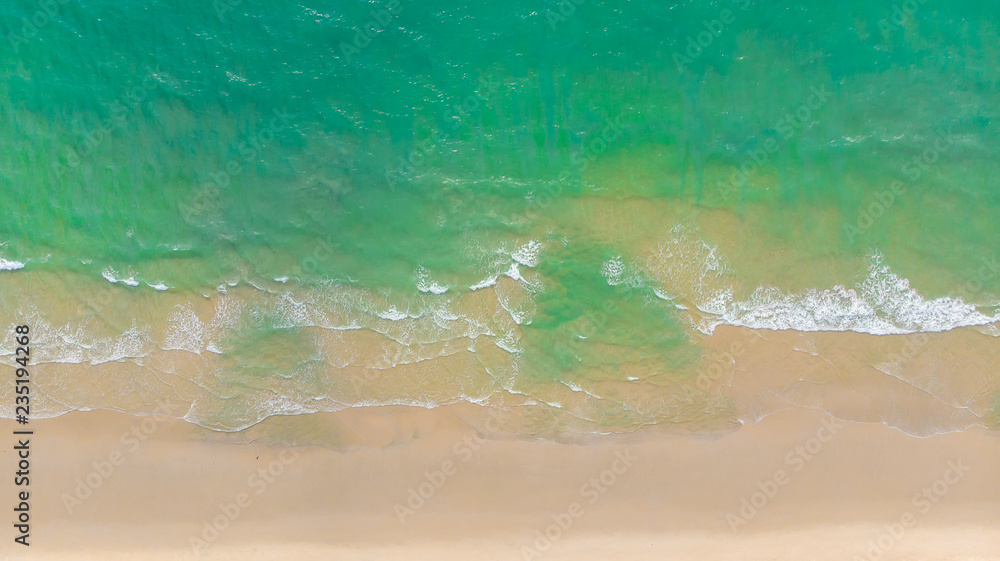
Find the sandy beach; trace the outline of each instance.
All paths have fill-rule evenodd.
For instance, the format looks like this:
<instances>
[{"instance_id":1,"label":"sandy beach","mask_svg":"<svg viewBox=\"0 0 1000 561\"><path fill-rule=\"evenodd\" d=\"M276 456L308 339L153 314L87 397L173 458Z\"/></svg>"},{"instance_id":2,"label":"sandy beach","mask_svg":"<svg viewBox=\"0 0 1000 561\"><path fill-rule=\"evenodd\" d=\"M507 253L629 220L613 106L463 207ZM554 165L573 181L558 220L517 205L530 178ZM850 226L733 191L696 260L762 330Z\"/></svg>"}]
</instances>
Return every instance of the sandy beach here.
<instances>
[{"instance_id":1,"label":"sandy beach","mask_svg":"<svg viewBox=\"0 0 1000 561\"><path fill-rule=\"evenodd\" d=\"M1000 530L994 517L1000 490L994 467L1000 464L1000 438L980 429L916 439L884 425L844 422L810 410L786 410L719 438L647 432L559 443L518 439L464 421L481 413L471 406L436 409L384 408L271 419L243 433L218 434L176 420L108 412L79 412L33 423L31 549L2 547L9 559L535 559L692 559L1000 559ZM12 495L3 496L3 511L11 513ZM3 451L4 465L13 467L10 449ZM18 427L5 420L6 434Z\"/></svg>"},{"instance_id":2,"label":"sandy beach","mask_svg":"<svg viewBox=\"0 0 1000 561\"><path fill-rule=\"evenodd\" d=\"M466 403L430 408L402 406L353 407L336 412L273 417L239 432L216 432L177 418L190 404L181 394L150 396L140 414L102 410L80 411L30 422L30 549L5 539L4 559L559 559L899 559L1000 559L1000 529L994 514L1000 499L1000 437L989 421L997 383L995 338L974 329L903 337L720 329L704 340L706 352L693 385L735 405L703 427L675 423L597 434L523 404L499 410ZM92 380L92 392L99 392L104 375L119 383L128 372L125 364L109 363L82 369L73 376ZM0 425L11 442L0 453L5 470L15 471L15 431L26 428L6 419ZM12 485L0 505L13 518L18 501ZM949 385L939 386L923 373L949 371Z\"/></svg>"}]
</instances>

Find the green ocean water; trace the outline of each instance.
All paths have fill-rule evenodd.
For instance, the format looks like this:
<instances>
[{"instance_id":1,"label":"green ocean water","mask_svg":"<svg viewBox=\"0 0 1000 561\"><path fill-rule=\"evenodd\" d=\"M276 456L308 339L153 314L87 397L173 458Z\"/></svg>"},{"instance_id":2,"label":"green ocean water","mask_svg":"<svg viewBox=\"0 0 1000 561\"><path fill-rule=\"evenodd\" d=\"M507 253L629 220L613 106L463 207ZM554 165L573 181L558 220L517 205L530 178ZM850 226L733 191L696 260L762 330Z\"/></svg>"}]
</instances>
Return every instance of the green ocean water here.
<instances>
[{"instance_id":1,"label":"green ocean water","mask_svg":"<svg viewBox=\"0 0 1000 561\"><path fill-rule=\"evenodd\" d=\"M1000 205L997 114L1000 98L1000 12L992 1L688 2L366 2L148 2L137 6L98 0L39 3L17 0L0 6L0 136L1 263L0 283L55 274L81 295L114 290L114 299L130 305L74 308L72 293L53 325L74 325L87 313L99 316L88 328L110 337L149 325L149 347L163 347L164 318L181 301L252 285L263 294L241 319L222 326L215 347L228 385L270 376L319 375L322 354L302 330L318 324L271 300L308 307L333 292L379 304L340 304L337 327L376 329L378 311L422 316L445 307L459 315L460 301L497 277L526 284L513 303L517 341L498 345L514 355L518 367L489 375L510 392L552 382L579 383L656 377L692 365L702 353L688 312L697 309L719 322L761 328L899 333L994 323L1000 284ZM406 329L407 347L429 347L450 337L448 319ZM519 258L516 251L536 243L538 258ZM3 307L14 315L25 301L9 297ZM50 306L25 287L31 306Z\"/></svg>"}]
</instances>

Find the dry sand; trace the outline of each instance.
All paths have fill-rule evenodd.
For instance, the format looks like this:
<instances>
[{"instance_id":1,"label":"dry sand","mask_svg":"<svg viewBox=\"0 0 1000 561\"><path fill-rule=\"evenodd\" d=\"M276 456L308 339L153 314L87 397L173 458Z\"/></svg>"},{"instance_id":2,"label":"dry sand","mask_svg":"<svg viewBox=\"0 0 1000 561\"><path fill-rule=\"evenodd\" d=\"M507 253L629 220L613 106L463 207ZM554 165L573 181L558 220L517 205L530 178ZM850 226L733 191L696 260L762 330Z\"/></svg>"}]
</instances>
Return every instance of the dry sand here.
<instances>
[{"instance_id":1,"label":"dry sand","mask_svg":"<svg viewBox=\"0 0 1000 561\"><path fill-rule=\"evenodd\" d=\"M15 545L9 520L0 551L4 559L511 559L862 559L876 542L889 546L871 559L1000 559L1000 477L1000 438L982 428L918 439L881 424L843 423L806 408L788 409L716 439L651 431L560 443L513 438L486 422L481 444L467 420L483 427L482 411L469 405L435 409L376 408L272 419L240 434L213 433L176 420L145 418L110 412L78 412L32 423L31 548ZM3 470L13 475L13 422L3 421L0 428L9 444L0 446ZM395 505L405 506L412 491L430 496L400 520ZM7 483L0 501L0 509L12 520L13 485ZM425 474L444 470L451 472L436 489ZM247 505L227 516L219 506L240 502ZM572 521L565 530L555 530L553 516ZM555 539L548 545L535 533L548 530ZM754 514L745 506L741 517L741 500L757 502ZM275 441L310 443L286 448ZM197 555L190 538L203 539ZM253 475L269 466L275 475ZM214 521L222 532L205 531ZM934 500L918 498L924 488ZM896 538L886 532L895 523ZM122 436L136 430L135 440Z\"/></svg>"}]
</instances>

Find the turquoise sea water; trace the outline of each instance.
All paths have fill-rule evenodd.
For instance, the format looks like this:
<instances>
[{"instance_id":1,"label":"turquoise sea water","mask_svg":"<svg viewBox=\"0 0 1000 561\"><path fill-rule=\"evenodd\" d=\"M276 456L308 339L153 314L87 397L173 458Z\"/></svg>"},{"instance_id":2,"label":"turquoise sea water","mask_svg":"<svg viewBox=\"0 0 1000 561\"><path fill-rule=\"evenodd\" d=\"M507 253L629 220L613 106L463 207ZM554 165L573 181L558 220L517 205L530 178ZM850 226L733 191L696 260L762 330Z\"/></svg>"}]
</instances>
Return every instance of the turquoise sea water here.
<instances>
[{"instance_id":1,"label":"turquoise sea water","mask_svg":"<svg viewBox=\"0 0 1000 561\"><path fill-rule=\"evenodd\" d=\"M135 362L149 367L151 353L180 349L203 358L202 374L244 396L193 416L211 425L238 428L264 415L387 401L437 403L509 393L556 403L545 388L555 383L592 396L606 383L681 381L703 351L696 338L726 324L762 329L904 333L996 324L1000 277L997 107L1000 96L1000 12L988 1L704 2L381 2L121 2L54 0L51 4L17 1L0 6L0 136L0 202L0 280L5 316L37 317L49 330L51 361L61 363ZM383 396L364 384L339 395L350 370L419 365L399 371L401 389L421 375L449 381ZM281 405L253 395L264 388L282 394ZM289 381L280 391L268 385L270 377Z\"/></svg>"}]
</instances>

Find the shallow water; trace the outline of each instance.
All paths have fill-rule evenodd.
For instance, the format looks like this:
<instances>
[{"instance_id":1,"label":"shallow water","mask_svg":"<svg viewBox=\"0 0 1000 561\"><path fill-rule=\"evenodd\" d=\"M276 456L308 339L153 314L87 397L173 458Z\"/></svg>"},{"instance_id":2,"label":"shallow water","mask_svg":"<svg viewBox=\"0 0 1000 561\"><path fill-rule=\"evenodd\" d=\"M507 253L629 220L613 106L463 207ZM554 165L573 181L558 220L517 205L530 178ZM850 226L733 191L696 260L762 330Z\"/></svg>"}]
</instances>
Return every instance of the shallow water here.
<instances>
[{"instance_id":1,"label":"shallow water","mask_svg":"<svg viewBox=\"0 0 1000 561\"><path fill-rule=\"evenodd\" d=\"M0 309L9 324L30 322L55 386L46 413L98 407L144 410L166 388L184 394L190 421L230 431L276 415L384 403L435 405L459 401L537 406L556 428L583 422L593 432L657 424L726 426L750 419L724 390L697 388L697 376L716 355L703 338L722 325L802 332L857 332L875 335L934 333L974 326L995 337L1000 289L996 112L1000 71L997 13L990 2L919 2L911 15L889 2L798 3L726 2L466 5L400 2L249 3L153 2L131 7L99 0L58 4L52 15L25 1L0 7L9 46L0 57L0 198L7 210L0 230ZM120 373L95 377L102 392L60 380L56 364L113 365ZM182 382L144 382L137 375ZM945 379L951 373L910 372Z\"/></svg>"}]
</instances>

